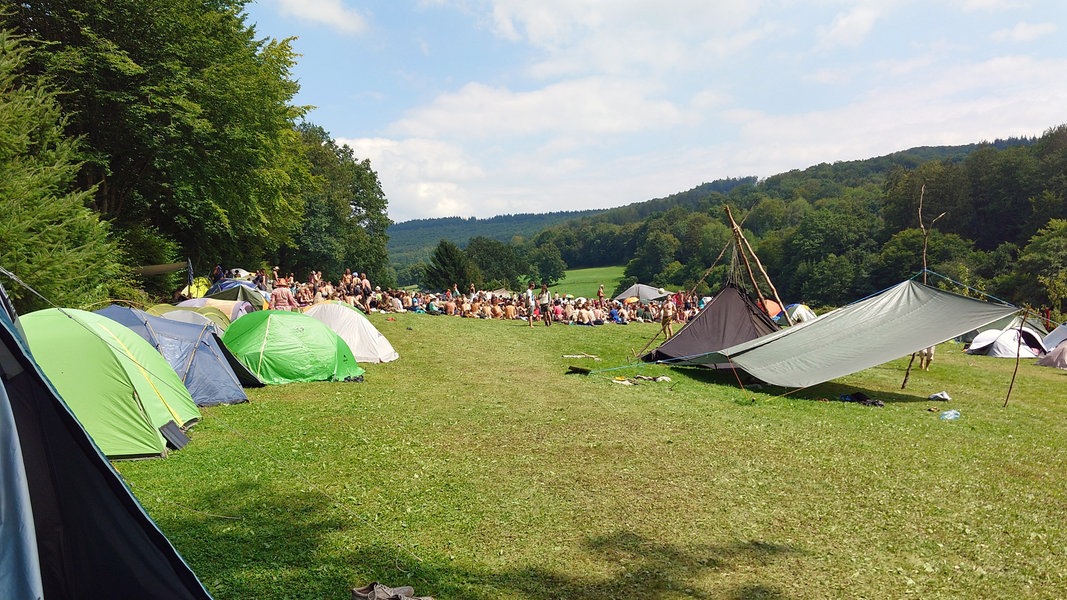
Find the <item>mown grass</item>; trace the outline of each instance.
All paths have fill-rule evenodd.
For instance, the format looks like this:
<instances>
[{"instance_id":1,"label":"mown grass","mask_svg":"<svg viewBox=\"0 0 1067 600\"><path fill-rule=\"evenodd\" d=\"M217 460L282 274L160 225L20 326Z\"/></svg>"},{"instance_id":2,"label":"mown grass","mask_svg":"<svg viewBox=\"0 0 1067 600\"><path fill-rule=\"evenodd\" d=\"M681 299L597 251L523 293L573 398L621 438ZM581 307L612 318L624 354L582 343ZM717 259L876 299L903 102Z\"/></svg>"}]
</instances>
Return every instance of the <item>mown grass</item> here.
<instances>
[{"instance_id":1,"label":"mown grass","mask_svg":"<svg viewBox=\"0 0 1067 600\"><path fill-rule=\"evenodd\" d=\"M366 382L299 384L250 390L251 404L206 409L188 447L164 460L117 463L133 490L216 598L348 598L350 588L376 579L443 599L768 598L1060 598L1067 589L1067 429L1062 412L1067 372L1023 364L1007 407L1002 407L1015 361L966 356L950 343L940 347L932 372L912 372L907 390L900 391L906 358L785 397L780 389L742 390L728 374L626 363L659 330L657 325L554 327L406 314L392 321L370 316L402 355L396 363L367 366ZM854 390L885 401L882 409L828 400ZM668 375L673 381L617 385L614 376ZM940 421L931 406L958 408L959 421ZM606 370L585 376L564 374L569 365ZM925 399L943 389L954 397L948 404ZM603 359L563 358L585 352Z\"/></svg>"},{"instance_id":2,"label":"mown grass","mask_svg":"<svg viewBox=\"0 0 1067 600\"><path fill-rule=\"evenodd\" d=\"M565 277L562 281L551 287L552 291L562 294L571 294L576 297L595 298L599 285L603 284L605 288L605 296L610 298L619 281L623 278L624 266L613 266L611 267L603 267L583 269L575 269L566 271Z\"/></svg>"}]
</instances>

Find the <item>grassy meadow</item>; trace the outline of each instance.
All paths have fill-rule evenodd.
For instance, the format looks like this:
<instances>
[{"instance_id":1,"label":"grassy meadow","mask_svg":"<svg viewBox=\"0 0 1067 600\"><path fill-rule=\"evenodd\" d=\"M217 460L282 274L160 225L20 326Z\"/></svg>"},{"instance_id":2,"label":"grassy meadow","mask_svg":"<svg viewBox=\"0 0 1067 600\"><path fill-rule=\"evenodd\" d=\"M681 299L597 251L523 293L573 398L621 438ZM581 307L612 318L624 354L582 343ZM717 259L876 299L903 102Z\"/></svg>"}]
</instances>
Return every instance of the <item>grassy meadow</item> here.
<instances>
[{"instance_id":1,"label":"grassy meadow","mask_svg":"<svg viewBox=\"0 0 1067 600\"><path fill-rule=\"evenodd\" d=\"M781 389L742 390L729 375L627 363L658 331L657 325L568 327L405 314L391 320L376 313L370 318L400 352L400 361L367 366L366 382L297 384L250 390L251 403L205 409L187 447L165 459L115 463L133 491L217 599L262 598L349 599L351 588L375 580L441 599L525 599L1060 598L1067 593L1067 372L1022 363L1007 408L1003 406L1015 361L965 355L952 342L941 346L931 372L912 372L906 391L900 389L907 358L783 397ZM831 400L854 390L886 402L879 408ZM617 384L616 377L669 375L670 381ZM959 421L942 421L930 407L959 409ZM597 370L589 375L565 374L570 364ZM928 395L945 390L952 402L930 402Z\"/></svg>"},{"instance_id":2,"label":"grassy meadow","mask_svg":"<svg viewBox=\"0 0 1067 600\"><path fill-rule=\"evenodd\" d=\"M574 269L566 271L565 277L562 281L551 287L551 291L563 294L570 294L576 297L595 298L599 285L603 284L605 288L605 296L610 298L614 289L623 277L624 266L603 267L582 269Z\"/></svg>"}]
</instances>

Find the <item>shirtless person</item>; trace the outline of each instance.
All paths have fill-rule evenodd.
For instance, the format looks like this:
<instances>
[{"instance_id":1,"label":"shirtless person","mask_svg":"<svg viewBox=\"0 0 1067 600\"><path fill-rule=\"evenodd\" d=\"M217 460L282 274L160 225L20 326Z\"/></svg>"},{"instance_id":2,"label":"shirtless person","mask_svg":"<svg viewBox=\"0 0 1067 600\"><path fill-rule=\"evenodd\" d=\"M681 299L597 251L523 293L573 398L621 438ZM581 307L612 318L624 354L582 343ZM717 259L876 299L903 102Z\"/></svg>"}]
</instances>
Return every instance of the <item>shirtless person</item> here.
<instances>
[{"instance_id":1,"label":"shirtless person","mask_svg":"<svg viewBox=\"0 0 1067 600\"><path fill-rule=\"evenodd\" d=\"M666 333L666 338L669 339L673 336L673 331L672 326L675 314L675 305L669 298L662 301L661 318L662 325L661 332Z\"/></svg>"}]
</instances>

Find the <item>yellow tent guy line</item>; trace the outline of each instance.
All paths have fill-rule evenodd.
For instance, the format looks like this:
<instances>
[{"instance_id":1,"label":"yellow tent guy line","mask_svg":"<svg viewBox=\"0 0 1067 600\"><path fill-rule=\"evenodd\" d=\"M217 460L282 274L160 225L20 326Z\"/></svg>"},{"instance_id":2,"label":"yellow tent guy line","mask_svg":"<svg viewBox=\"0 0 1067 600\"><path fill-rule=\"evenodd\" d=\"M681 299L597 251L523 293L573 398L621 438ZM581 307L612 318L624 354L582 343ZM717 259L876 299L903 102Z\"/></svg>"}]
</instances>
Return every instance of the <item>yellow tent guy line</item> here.
<instances>
[{"instance_id":1,"label":"yellow tent guy line","mask_svg":"<svg viewBox=\"0 0 1067 600\"><path fill-rule=\"evenodd\" d=\"M138 368L142 375L146 380L160 399L161 403L165 406L179 426L184 426L185 424L180 416L169 404L156 386L149 373L135 358L130 351L112 331L105 325L99 323L99 327L105 331L113 340L117 345Z\"/></svg>"}]
</instances>

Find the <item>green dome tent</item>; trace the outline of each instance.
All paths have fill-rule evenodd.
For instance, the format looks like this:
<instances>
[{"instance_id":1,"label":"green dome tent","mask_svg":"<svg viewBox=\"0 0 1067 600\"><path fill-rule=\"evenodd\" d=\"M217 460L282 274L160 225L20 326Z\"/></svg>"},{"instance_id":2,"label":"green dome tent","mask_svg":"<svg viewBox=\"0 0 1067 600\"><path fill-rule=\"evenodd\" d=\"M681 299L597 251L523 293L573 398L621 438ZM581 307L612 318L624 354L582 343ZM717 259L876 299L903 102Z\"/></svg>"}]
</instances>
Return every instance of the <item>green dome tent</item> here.
<instances>
[{"instance_id":1,"label":"green dome tent","mask_svg":"<svg viewBox=\"0 0 1067 600\"><path fill-rule=\"evenodd\" d=\"M126 327L100 315L73 309L45 309L20 317L34 359L104 454L111 458L128 458L166 455L167 439L161 429L166 427L169 436L175 427L185 427L199 420L200 414L187 389L165 359L146 341Z\"/></svg>"},{"instance_id":2,"label":"green dome tent","mask_svg":"<svg viewBox=\"0 0 1067 600\"><path fill-rule=\"evenodd\" d=\"M269 310L250 313L233 322L223 336L223 342L235 356L265 383L270 384L332 380L352 380L362 376L365 370L359 367L347 343L323 323L310 316L293 312Z\"/></svg>"}]
</instances>

